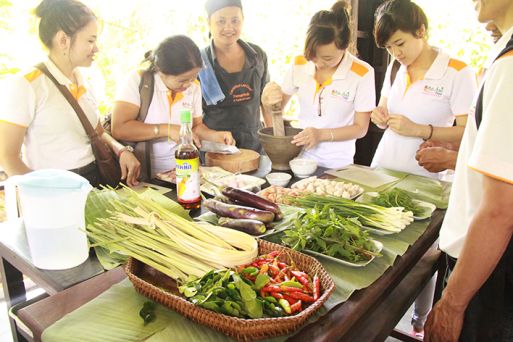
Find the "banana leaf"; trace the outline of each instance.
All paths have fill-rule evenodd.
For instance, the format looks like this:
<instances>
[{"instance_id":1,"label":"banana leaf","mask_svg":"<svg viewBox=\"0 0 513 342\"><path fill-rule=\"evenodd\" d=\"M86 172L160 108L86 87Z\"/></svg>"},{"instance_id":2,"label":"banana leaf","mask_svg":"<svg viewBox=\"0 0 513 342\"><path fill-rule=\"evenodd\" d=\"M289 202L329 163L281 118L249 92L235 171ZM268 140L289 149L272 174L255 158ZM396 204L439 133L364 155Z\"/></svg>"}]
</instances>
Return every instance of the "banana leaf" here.
<instances>
[{"instance_id":1,"label":"banana leaf","mask_svg":"<svg viewBox=\"0 0 513 342\"><path fill-rule=\"evenodd\" d=\"M144 303L149 299L137 293L131 283L127 279L114 286L93 300L67 315L45 330L42 335L42 341L46 342L61 341L76 341L91 342L101 341L105 342L114 341L142 341L167 327L173 320L177 319L178 314L160 305L155 308L155 320L145 325L139 313Z\"/></svg>"}]
</instances>

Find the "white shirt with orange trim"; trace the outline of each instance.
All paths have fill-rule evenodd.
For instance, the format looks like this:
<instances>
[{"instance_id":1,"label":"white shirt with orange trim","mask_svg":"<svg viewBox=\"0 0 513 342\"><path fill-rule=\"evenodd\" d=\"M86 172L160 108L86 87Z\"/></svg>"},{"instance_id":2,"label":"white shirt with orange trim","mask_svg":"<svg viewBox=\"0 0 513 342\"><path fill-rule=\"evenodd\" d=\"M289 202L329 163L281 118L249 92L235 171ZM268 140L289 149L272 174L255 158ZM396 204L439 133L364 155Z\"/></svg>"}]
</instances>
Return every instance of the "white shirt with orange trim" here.
<instances>
[{"instance_id":1,"label":"white shirt with orange trim","mask_svg":"<svg viewBox=\"0 0 513 342\"><path fill-rule=\"evenodd\" d=\"M478 131L473 110L471 111L459 151L455 175L448 207L440 233L440 248L448 254L455 258L459 257L471 222L478 208L483 195L482 183L484 175L509 183L513 185L513 115L511 115L511 98L513 91L513 52L495 62L486 72L484 87L482 120ZM513 33L513 26L502 37L495 46L490 56L494 60L503 49Z\"/></svg>"},{"instance_id":2,"label":"white shirt with orange trim","mask_svg":"<svg viewBox=\"0 0 513 342\"><path fill-rule=\"evenodd\" d=\"M474 71L463 62L449 57L446 53L439 51L437 56L422 80L410 84L406 67L401 65L398 71L392 87L390 87L390 76L393 62L388 67L382 89L381 96L387 99L387 105L389 113L403 115L418 124L426 125L430 124L436 127L449 127L453 125L456 116L468 114L477 91L476 77ZM404 136L387 129L384 133L377 149L371 165L373 167L381 167L433 178L439 178L439 173L431 173L419 165L415 158L416 151L423 142L422 138Z\"/></svg>"},{"instance_id":3,"label":"white shirt with orange trim","mask_svg":"<svg viewBox=\"0 0 513 342\"><path fill-rule=\"evenodd\" d=\"M183 92L177 93L174 98L171 98L171 93L156 72L155 74L154 90L152 99L145 122L149 124L167 124L180 125L180 111L183 109L190 109L193 117L202 117L202 98L200 84L196 81L187 89ZM174 155L177 145L173 140L163 139L155 140L152 145L151 158L153 174L168 171L175 168L176 164ZM121 101L133 104L140 107L141 103L139 90L139 86L141 79L141 74L137 70L129 74L127 79L118 89L116 96L116 101Z\"/></svg>"},{"instance_id":4,"label":"white shirt with orange trim","mask_svg":"<svg viewBox=\"0 0 513 342\"><path fill-rule=\"evenodd\" d=\"M299 121L300 127L331 128L345 127L354 123L355 112L370 112L375 106L375 95L374 68L347 52L330 80L321 85L314 79L316 65L302 56L296 57L281 86L284 93L290 95L297 94L300 106ZM355 152L355 139L345 141L322 142L312 149L303 151L302 157L309 158L317 160L319 166L330 168L341 168L353 163L353 159Z\"/></svg>"},{"instance_id":5,"label":"white shirt with orange trim","mask_svg":"<svg viewBox=\"0 0 513 342\"><path fill-rule=\"evenodd\" d=\"M39 70L34 68L29 72L20 73L4 81L0 95L0 121L27 128L23 146L23 160L29 168L34 170L46 168L71 169L82 167L94 161L94 157L88 137L74 110L50 79ZM97 101L90 86L84 79L78 69L74 72L78 85L74 84L56 67L54 63L48 60L44 63L60 84L67 86L78 101L93 127L97 126L99 118L97 108Z\"/></svg>"}]
</instances>

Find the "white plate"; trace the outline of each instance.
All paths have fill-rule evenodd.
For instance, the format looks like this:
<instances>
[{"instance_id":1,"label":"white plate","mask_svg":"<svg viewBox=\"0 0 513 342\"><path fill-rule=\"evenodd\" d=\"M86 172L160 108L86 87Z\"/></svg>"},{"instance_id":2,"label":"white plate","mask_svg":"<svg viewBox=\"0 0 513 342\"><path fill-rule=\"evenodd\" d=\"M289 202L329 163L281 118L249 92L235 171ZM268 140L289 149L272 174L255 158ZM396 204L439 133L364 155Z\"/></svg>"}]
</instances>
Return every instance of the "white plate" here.
<instances>
[{"instance_id":1,"label":"white plate","mask_svg":"<svg viewBox=\"0 0 513 342\"><path fill-rule=\"evenodd\" d=\"M260 191L261 186L266 183L266 180L253 176L241 174L237 174L214 179L210 182L218 186L230 186L236 188L250 191L255 192ZM219 194L218 188L207 182L201 186L201 191L214 196Z\"/></svg>"},{"instance_id":2,"label":"white plate","mask_svg":"<svg viewBox=\"0 0 513 342\"><path fill-rule=\"evenodd\" d=\"M303 250L304 253L329 259L347 266L354 267L363 267L367 265L372 262L375 258L376 257L373 257L367 261L363 262L353 263L337 258L320 253L309 250ZM381 252L383 248L383 244L376 240L372 240L375 245L377 249L377 253Z\"/></svg>"},{"instance_id":3,"label":"white plate","mask_svg":"<svg viewBox=\"0 0 513 342\"><path fill-rule=\"evenodd\" d=\"M412 199L413 202L424 209L424 214L417 216L412 216L416 220L422 220L430 218L432 214L436 209L436 207L434 204L420 200ZM366 192L356 199L357 202L367 203L371 202L371 199L378 196L380 194L376 192ZM378 234L377 229L371 228L367 228L370 230ZM386 233L381 235L385 235L392 234L395 232L389 232L383 231Z\"/></svg>"},{"instance_id":4,"label":"white plate","mask_svg":"<svg viewBox=\"0 0 513 342\"><path fill-rule=\"evenodd\" d=\"M412 201L418 205L418 206L423 208L425 210L424 213L418 216L414 216L412 217L416 220L422 220L430 218L432 214L436 209L435 205L431 203L419 200L414 200Z\"/></svg>"}]
</instances>

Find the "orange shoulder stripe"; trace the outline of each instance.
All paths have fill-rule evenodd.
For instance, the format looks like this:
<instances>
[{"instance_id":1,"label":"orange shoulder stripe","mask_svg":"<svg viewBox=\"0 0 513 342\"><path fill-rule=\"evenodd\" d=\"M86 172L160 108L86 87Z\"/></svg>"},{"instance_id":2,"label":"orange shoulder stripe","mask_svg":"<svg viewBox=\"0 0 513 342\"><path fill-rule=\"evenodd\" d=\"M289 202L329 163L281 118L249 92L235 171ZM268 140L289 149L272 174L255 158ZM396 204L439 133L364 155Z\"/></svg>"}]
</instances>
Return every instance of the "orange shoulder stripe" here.
<instances>
[{"instance_id":1,"label":"orange shoulder stripe","mask_svg":"<svg viewBox=\"0 0 513 342\"><path fill-rule=\"evenodd\" d=\"M308 62L306 58L304 56L300 55L301 56L296 56L294 62L295 65L303 65L307 63Z\"/></svg>"},{"instance_id":2,"label":"orange shoulder stripe","mask_svg":"<svg viewBox=\"0 0 513 342\"><path fill-rule=\"evenodd\" d=\"M448 66L453 68L457 71L459 71L468 65L462 61L454 59L451 58L449 61Z\"/></svg>"},{"instance_id":3,"label":"orange shoulder stripe","mask_svg":"<svg viewBox=\"0 0 513 342\"><path fill-rule=\"evenodd\" d=\"M509 184L513 184L513 180L507 179L491 174L484 171L468 165L469 168L483 175Z\"/></svg>"},{"instance_id":4,"label":"orange shoulder stripe","mask_svg":"<svg viewBox=\"0 0 513 342\"><path fill-rule=\"evenodd\" d=\"M24 77L28 82L32 82L33 81L41 75L42 75L42 71L38 70L40 69L36 69L32 71L24 76Z\"/></svg>"},{"instance_id":5,"label":"orange shoulder stripe","mask_svg":"<svg viewBox=\"0 0 513 342\"><path fill-rule=\"evenodd\" d=\"M501 59L507 57L513 56L513 50L512 50L508 52L503 55L498 59Z\"/></svg>"},{"instance_id":6,"label":"orange shoulder stripe","mask_svg":"<svg viewBox=\"0 0 513 342\"><path fill-rule=\"evenodd\" d=\"M350 70L358 75L362 77L365 76L368 71L369 71L367 67L354 61L353 62Z\"/></svg>"}]
</instances>

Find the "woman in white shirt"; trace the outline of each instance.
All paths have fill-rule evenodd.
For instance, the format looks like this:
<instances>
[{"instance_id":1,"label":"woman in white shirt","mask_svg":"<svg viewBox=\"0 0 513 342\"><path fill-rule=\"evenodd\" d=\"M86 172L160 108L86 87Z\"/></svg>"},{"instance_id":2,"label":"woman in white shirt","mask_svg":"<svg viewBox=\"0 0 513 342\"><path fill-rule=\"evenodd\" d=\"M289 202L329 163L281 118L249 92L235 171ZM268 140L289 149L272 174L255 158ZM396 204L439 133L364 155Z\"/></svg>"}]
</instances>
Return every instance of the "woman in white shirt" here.
<instances>
[{"instance_id":1,"label":"woman in white shirt","mask_svg":"<svg viewBox=\"0 0 513 342\"><path fill-rule=\"evenodd\" d=\"M385 78L378 107L372 111L371 120L379 127L386 130L378 147L371 166L391 169L434 178L438 177L438 173L432 173L419 166L414 157L424 139L458 144L461 139L470 107L477 89L475 72L463 62L452 58L442 51L429 45L427 41L428 21L422 9L409 0L394 0L386 2L377 9L374 32L377 45L386 48L395 61L389 65ZM400 66L395 76L392 67L398 62ZM456 119L456 126L452 125Z\"/></svg>"},{"instance_id":2,"label":"woman in white shirt","mask_svg":"<svg viewBox=\"0 0 513 342\"><path fill-rule=\"evenodd\" d=\"M374 32L377 45L386 48L395 60L388 68L385 78L378 107L372 111L371 120L379 127L386 129L372 162L373 167L383 167L429 177L438 177L438 173L431 173L418 164L415 158L416 152L424 140L434 140L443 142L460 143L469 111L477 88L475 72L463 62L451 58L443 52L429 45L427 41L428 20L421 8L409 0L390 0L381 5L376 11ZM435 282L433 277L416 300L412 321L413 334L419 337L423 336L423 327L432 304ZM394 65L398 62L400 67L394 77ZM452 125L456 119L456 126Z\"/></svg>"},{"instance_id":3,"label":"woman in white shirt","mask_svg":"<svg viewBox=\"0 0 513 342\"><path fill-rule=\"evenodd\" d=\"M151 177L159 172L169 171L175 167L174 153L179 139L180 121L180 111L184 109L190 110L193 117L193 130L195 143L199 146L202 139L227 144L236 144L230 132L210 130L202 121L202 98L200 85L197 80L198 74L203 65L199 49L191 39L185 36L179 35L166 38L147 58L151 64L147 70L153 74L154 82L153 94L146 118L143 122L137 120L141 105L141 98L139 87L143 71L135 71L131 73L125 83L119 87L112 117L112 130L113 136L124 141L139 142L151 141Z\"/></svg>"},{"instance_id":4,"label":"woman in white shirt","mask_svg":"<svg viewBox=\"0 0 513 342\"><path fill-rule=\"evenodd\" d=\"M339 168L352 164L355 151L355 141L365 135L368 128L370 113L375 106L374 70L371 66L355 57L347 51L351 34L349 15L345 1L337 1L330 11L325 10L317 12L312 18L308 30L305 45L304 56L296 57L281 86L273 82L267 85L263 93L263 103L269 111L273 105L280 103L283 109L294 93L298 96L300 106L299 123L304 130L293 138L292 143L304 147L303 157L315 159L321 167Z\"/></svg>"},{"instance_id":5,"label":"woman in white shirt","mask_svg":"<svg viewBox=\"0 0 513 342\"><path fill-rule=\"evenodd\" d=\"M39 69L33 68L28 72L22 73L7 81L1 95L0 104L0 164L9 176L20 174L43 168L55 168L71 170L87 178L95 187L101 182L89 139L76 113L52 81ZM63 0L59 1L43 0L36 10L36 15L41 18L39 25L39 37L49 51L48 59L44 64L53 77L61 84L67 87L84 111L92 126L96 128L98 134L118 156L123 178L131 186L137 184L141 165L130 151L104 132L99 122L97 102L91 87L83 78L78 67L90 67L98 50L96 43L98 32L97 18L88 7L75 0ZM21 155L22 145L24 147L22 160Z\"/></svg>"}]
</instances>

